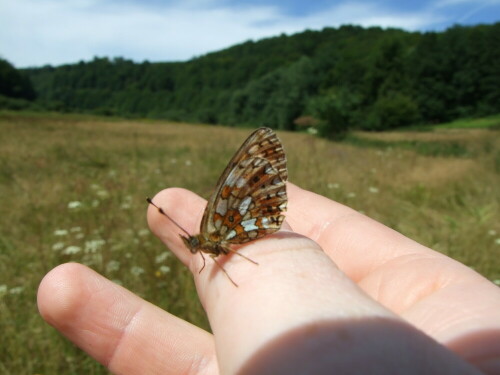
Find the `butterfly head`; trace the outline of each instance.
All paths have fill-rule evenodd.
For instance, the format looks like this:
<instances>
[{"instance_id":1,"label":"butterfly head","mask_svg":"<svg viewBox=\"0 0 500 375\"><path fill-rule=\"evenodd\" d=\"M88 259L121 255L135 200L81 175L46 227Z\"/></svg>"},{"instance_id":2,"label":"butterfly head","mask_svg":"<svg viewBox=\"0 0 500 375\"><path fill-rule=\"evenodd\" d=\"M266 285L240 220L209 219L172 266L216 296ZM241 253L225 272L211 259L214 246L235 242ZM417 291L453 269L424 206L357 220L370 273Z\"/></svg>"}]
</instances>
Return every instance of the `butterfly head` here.
<instances>
[{"instance_id":1,"label":"butterfly head","mask_svg":"<svg viewBox=\"0 0 500 375\"><path fill-rule=\"evenodd\" d=\"M198 236L191 236L187 237L183 235L180 235L181 238L186 247L190 250L190 252L194 254L199 251L200 244L200 240Z\"/></svg>"}]
</instances>

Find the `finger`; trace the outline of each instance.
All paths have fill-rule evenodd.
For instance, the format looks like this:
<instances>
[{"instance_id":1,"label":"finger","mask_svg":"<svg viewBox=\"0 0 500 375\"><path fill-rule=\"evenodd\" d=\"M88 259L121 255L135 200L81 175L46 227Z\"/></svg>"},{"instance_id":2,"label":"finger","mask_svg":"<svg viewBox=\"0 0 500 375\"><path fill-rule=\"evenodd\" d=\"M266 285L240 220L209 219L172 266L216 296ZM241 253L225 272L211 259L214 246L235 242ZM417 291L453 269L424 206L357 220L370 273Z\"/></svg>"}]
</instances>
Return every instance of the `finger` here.
<instances>
[{"instance_id":1,"label":"finger","mask_svg":"<svg viewBox=\"0 0 500 375\"><path fill-rule=\"evenodd\" d=\"M446 256L421 245L393 230L343 205L302 189L292 184L287 184L290 203L287 218L294 230L317 241L343 271L373 298L467 359L479 365L500 353L500 346L491 344L498 339L498 333L486 336L483 332L500 332L500 320L497 315L500 310L500 293L496 286L468 267Z\"/></svg>"},{"instance_id":2,"label":"finger","mask_svg":"<svg viewBox=\"0 0 500 375\"><path fill-rule=\"evenodd\" d=\"M337 322L354 319L354 323L344 331L352 340L339 339L349 347L367 348L366 343L372 344L379 339L382 329L368 338L362 333L375 321L377 326L391 329L397 339L405 341L409 334L414 345L430 344L440 356L447 357L451 354L414 329L405 324L390 312L369 298L339 270L327 255L310 239L290 232L283 231L249 243L238 250L260 263L257 266L233 254L218 257L228 272L238 283L240 287L235 288L212 262L208 263L205 271L199 274L196 267L192 266L200 298L207 312L214 335L221 373L261 373L261 365L272 366L270 357L277 349L289 354L290 369L307 369L299 366L316 362L314 355L303 343L317 342L319 347L328 343L327 357L338 359L346 354L342 350L334 351L344 344L336 341L342 334L338 330L344 330L345 326ZM182 211L202 212L205 202L190 192L179 189L168 189L158 194L154 199L162 208L172 214L172 219L191 233L196 234L199 220ZM181 242L169 231L178 229L159 220L159 211L149 210L148 217L152 230L177 254L188 264L196 264L199 257L195 254L190 254ZM404 342L400 347L408 347L408 342ZM393 353L386 356L392 359ZM293 341L292 347L287 346ZM189 260L186 254L194 260Z\"/></svg>"},{"instance_id":3,"label":"finger","mask_svg":"<svg viewBox=\"0 0 500 375\"><path fill-rule=\"evenodd\" d=\"M41 282L38 293L38 307L43 318L74 343L116 374L176 374L196 372L218 374L212 335L161 310L84 266L77 264L64 264L50 271Z\"/></svg>"}]
</instances>

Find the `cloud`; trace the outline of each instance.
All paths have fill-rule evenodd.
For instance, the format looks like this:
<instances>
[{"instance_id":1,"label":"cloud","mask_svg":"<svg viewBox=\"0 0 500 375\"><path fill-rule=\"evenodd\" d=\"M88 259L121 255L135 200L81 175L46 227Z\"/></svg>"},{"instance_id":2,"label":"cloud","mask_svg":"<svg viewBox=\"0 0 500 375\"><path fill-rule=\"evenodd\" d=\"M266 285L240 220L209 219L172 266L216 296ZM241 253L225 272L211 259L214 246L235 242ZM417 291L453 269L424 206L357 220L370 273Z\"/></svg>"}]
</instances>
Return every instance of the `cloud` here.
<instances>
[{"instance_id":1,"label":"cloud","mask_svg":"<svg viewBox=\"0 0 500 375\"><path fill-rule=\"evenodd\" d=\"M323 10L300 17L283 14L278 7L266 6L231 5L227 2L213 0L193 1L175 1L168 3L137 3L121 1L77 0L3 0L0 22L3 31L0 35L0 54L19 67L38 66L49 63L55 65L91 59L95 56L120 56L136 60L165 61L185 60L194 56L221 49L250 39L254 40L279 34L299 32L307 28L316 30L328 26L334 27L344 24L355 24L365 26L398 27L410 30L422 29L443 21L444 19L429 11L406 13L384 8L367 1L359 2L347 1ZM442 0L447 1L466 1L462 0Z\"/></svg>"}]
</instances>

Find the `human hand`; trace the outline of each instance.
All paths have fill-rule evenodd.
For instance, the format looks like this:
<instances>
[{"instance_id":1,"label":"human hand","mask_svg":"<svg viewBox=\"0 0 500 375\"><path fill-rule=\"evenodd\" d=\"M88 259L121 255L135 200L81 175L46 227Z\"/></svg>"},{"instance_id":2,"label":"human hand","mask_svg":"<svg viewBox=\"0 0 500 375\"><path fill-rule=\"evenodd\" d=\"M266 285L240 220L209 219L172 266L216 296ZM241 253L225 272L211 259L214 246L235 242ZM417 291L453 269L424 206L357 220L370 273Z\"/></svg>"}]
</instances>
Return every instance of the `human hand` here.
<instances>
[{"instance_id":1,"label":"human hand","mask_svg":"<svg viewBox=\"0 0 500 375\"><path fill-rule=\"evenodd\" d=\"M235 255L217 258L240 287L235 287L209 258L203 273L198 273L202 263L201 257L190 253L178 237L179 229L150 206L148 219L152 230L193 272L200 299L208 315L214 336L152 305L83 266L75 264L62 265L51 271L41 283L38 296L39 309L45 320L116 374L218 374L355 374L359 373L382 374L472 374L481 372L500 373L500 289L466 266L421 245L345 206L288 184L289 206L286 219L293 231L284 230L243 246L240 251L258 262L259 267ZM206 201L183 189L167 189L153 199L190 233L196 234Z\"/></svg>"}]
</instances>

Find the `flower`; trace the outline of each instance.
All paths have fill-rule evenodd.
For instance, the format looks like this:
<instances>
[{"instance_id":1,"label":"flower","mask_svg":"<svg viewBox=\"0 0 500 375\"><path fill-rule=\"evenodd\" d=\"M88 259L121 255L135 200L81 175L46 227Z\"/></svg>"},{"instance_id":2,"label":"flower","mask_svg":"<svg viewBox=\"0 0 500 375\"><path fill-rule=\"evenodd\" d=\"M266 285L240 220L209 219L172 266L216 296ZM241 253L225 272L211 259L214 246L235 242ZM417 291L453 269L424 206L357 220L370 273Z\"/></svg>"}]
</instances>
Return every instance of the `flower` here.
<instances>
[{"instance_id":1,"label":"flower","mask_svg":"<svg viewBox=\"0 0 500 375\"><path fill-rule=\"evenodd\" d=\"M12 294L21 294L23 292L24 288L23 286L16 286L18 287L14 287L9 290L9 293Z\"/></svg>"},{"instance_id":2,"label":"flower","mask_svg":"<svg viewBox=\"0 0 500 375\"><path fill-rule=\"evenodd\" d=\"M66 236L68 234L68 230L64 229L57 229L54 231L54 235L57 236Z\"/></svg>"},{"instance_id":3,"label":"flower","mask_svg":"<svg viewBox=\"0 0 500 375\"><path fill-rule=\"evenodd\" d=\"M369 189L368 189L370 193L375 194L379 192L379 189L376 187L371 187L373 186L369 187Z\"/></svg>"},{"instance_id":4,"label":"flower","mask_svg":"<svg viewBox=\"0 0 500 375\"><path fill-rule=\"evenodd\" d=\"M101 190L97 190L96 194L102 199L105 199L109 197L110 195L108 191L104 189L99 189Z\"/></svg>"},{"instance_id":5,"label":"flower","mask_svg":"<svg viewBox=\"0 0 500 375\"><path fill-rule=\"evenodd\" d=\"M52 249L56 251L59 250L63 249L65 245L65 243L63 242L56 242L56 243L52 245Z\"/></svg>"},{"instance_id":6,"label":"flower","mask_svg":"<svg viewBox=\"0 0 500 375\"><path fill-rule=\"evenodd\" d=\"M160 254L161 255L156 256L155 261L156 263L160 263L164 262L167 258L171 256L171 253L168 251L166 251Z\"/></svg>"},{"instance_id":7,"label":"flower","mask_svg":"<svg viewBox=\"0 0 500 375\"><path fill-rule=\"evenodd\" d=\"M102 239L97 239L95 240L86 241L85 244L85 252L88 253L90 253L88 252L94 253L106 243L106 241Z\"/></svg>"},{"instance_id":8,"label":"flower","mask_svg":"<svg viewBox=\"0 0 500 375\"><path fill-rule=\"evenodd\" d=\"M151 233L150 232L148 229L144 228L138 231L138 235L142 237L143 236L147 236Z\"/></svg>"},{"instance_id":9,"label":"flower","mask_svg":"<svg viewBox=\"0 0 500 375\"><path fill-rule=\"evenodd\" d=\"M140 276L140 275L145 273L145 270L142 268L138 266L133 266L131 269L131 273L136 276Z\"/></svg>"},{"instance_id":10,"label":"flower","mask_svg":"<svg viewBox=\"0 0 500 375\"><path fill-rule=\"evenodd\" d=\"M337 183L328 183L327 185L328 189L337 189L341 186Z\"/></svg>"},{"instance_id":11,"label":"flower","mask_svg":"<svg viewBox=\"0 0 500 375\"><path fill-rule=\"evenodd\" d=\"M118 271L120 267L120 262L115 260L110 260L112 261L109 261L106 267L106 270L109 272Z\"/></svg>"},{"instance_id":12,"label":"flower","mask_svg":"<svg viewBox=\"0 0 500 375\"><path fill-rule=\"evenodd\" d=\"M68 246L62 253L66 255L71 255L79 253L81 251L81 247L77 246Z\"/></svg>"},{"instance_id":13,"label":"flower","mask_svg":"<svg viewBox=\"0 0 500 375\"><path fill-rule=\"evenodd\" d=\"M68 203L68 209L77 209L81 207L82 207L82 203L79 201L72 201Z\"/></svg>"},{"instance_id":14,"label":"flower","mask_svg":"<svg viewBox=\"0 0 500 375\"><path fill-rule=\"evenodd\" d=\"M159 270L162 274L166 274L170 272L171 270L171 268L169 266L163 265L161 266L160 266Z\"/></svg>"},{"instance_id":15,"label":"flower","mask_svg":"<svg viewBox=\"0 0 500 375\"><path fill-rule=\"evenodd\" d=\"M348 198L352 198L356 197L356 193L352 192L348 193L347 196Z\"/></svg>"}]
</instances>

